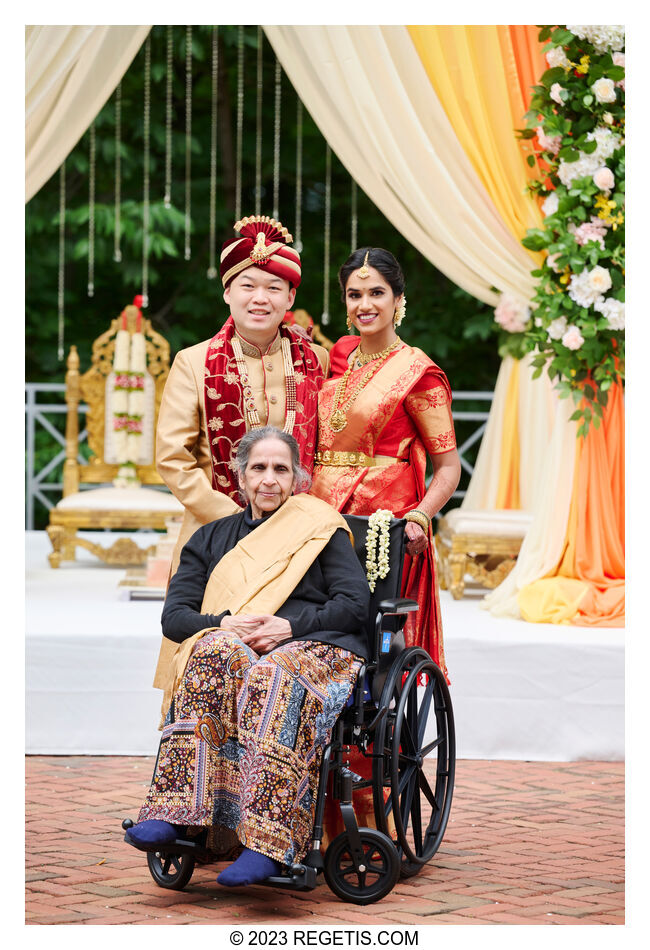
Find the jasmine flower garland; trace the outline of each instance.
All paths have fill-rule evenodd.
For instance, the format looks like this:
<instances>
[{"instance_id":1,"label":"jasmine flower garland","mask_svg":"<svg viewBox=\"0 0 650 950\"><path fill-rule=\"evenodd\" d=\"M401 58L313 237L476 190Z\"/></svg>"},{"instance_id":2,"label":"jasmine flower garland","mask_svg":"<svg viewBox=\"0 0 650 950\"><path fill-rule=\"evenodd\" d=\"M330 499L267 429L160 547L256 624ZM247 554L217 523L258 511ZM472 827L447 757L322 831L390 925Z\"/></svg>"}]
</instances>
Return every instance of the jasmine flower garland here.
<instances>
[{"instance_id":1,"label":"jasmine flower garland","mask_svg":"<svg viewBox=\"0 0 650 950\"><path fill-rule=\"evenodd\" d=\"M389 569L389 548L390 544L389 527L393 514L391 510L380 509L369 516L366 540L366 573L371 593L375 591L376 579L383 579L387 576Z\"/></svg>"}]
</instances>

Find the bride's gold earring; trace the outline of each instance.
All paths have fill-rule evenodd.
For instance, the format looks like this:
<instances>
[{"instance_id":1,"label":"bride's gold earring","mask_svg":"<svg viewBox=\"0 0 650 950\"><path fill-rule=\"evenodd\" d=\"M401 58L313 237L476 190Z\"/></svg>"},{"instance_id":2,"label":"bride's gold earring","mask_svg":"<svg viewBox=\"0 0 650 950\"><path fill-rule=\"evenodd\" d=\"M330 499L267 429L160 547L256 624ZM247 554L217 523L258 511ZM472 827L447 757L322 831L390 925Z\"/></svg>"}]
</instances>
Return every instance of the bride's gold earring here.
<instances>
[{"instance_id":1,"label":"bride's gold earring","mask_svg":"<svg viewBox=\"0 0 650 950\"><path fill-rule=\"evenodd\" d=\"M395 327L399 327L403 320L405 316L406 312L406 297L403 297L402 305L395 310L394 318L393 322Z\"/></svg>"},{"instance_id":2,"label":"bride's gold earring","mask_svg":"<svg viewBox=\"0 0 650 950\"><path fill-rule=\"evenodd\" d=\"M350 316L349 317L349 313L346 318L346 323L348 331L352 331L352 324Z\"/></svg>"}]
</instances>

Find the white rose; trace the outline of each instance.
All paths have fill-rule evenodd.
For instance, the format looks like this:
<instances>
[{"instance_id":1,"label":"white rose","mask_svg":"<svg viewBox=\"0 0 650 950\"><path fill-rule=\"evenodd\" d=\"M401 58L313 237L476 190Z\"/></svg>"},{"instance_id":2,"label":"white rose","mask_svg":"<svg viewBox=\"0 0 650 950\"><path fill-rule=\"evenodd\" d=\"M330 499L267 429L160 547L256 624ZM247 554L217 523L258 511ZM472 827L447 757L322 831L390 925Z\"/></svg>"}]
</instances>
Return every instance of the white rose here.
<instances>
[{"instance_id":1,"label":"white rose","mask_svg":"<svg viewBox=\"0 0 650 950\"><path fill-rule=\"evenodd\" d=\"M614 121L613 116L611 113L608 112L603 114L603 120L607 125L611 125Z\"/></svg>"},{"instance_id":2,"label":"white rose","mask_svg":"<svg viewBox=\"0 0 650 950\"><path fill-rule=\"evenodd\" d=\"M547 329L547 334L550 339L557 340L562 338L567 328L567 320L565 316L562 316L552 320Z\"/></svg>"},{"instance_id":3,"label":"white rose","mask_svg":"<svg viewBox=\"0 0 650 950\"><path fill-rule=\"evenodd\" d=\"M558 210L559 202L558 196L556 192L552 192L545 200L542 204L542 210L545 216L553 215Z\"/></svg>"},{"instance_id":4,"label":"white rose","mask_svg":"<svg viewBox=\"0 0 650 950\"><path fill-rule=\"evenodd\" d=\"M618 66L625 67L625 54L621 52L615 52L612 54L612 58L614 65Z\"/></svg>"},{"instance_id":5,"label":"white rose","mask_svg":"<svg viewBox=\"0 0 650 950\"><path fill-rule=\"evenodd\" d=\"M587 282L590 289L599 294L604 293L611 288L612 284L610 273L607 269L600 266L595 266L588 274Z\"/></svg>"},{"instance_id":6,"label":"white rose","mask_svg":"<svg viewBox=\"0 0 650 950\"><path fill-rule=\"evenodd\" d=\"M599 103L611 103L616 101L616 93L614 83L614 81L608 78L602 77L591 86L591 89Z\"/></svg>"},{"instance_id":7,"label":"white rose","mask_svg":"<svg viewBox=\"0 0 650 950\"><path fill-rule=\"evenodd\" d=\"M570 63L562 47L555 47L548 50L545 55L549 68L564 67L569 67Z\"/></svg>"},{"instance_id":8,"label":"white rose","mask_svg":"<svg viewBox=\"0 0 650 950\"><path fill-rule=\"evenodd\" d=\"M604 315L607 319L609 328L613 330L623 330L625 327L625 303L613 298L601 298L594 304L594 308Z\"/></svg>"},{"instance_id":9,"label":"white rose","mask_svg":"<svg viewBox=\"0 0 650 950\"><path fill-rule=\"evenodd\" d=\"M564 101L560 94L562 92L566 90L559 83L552 83L549 94L551 98L559 105L563 105Z\"/></svg>"},{"instance_id":10,"label":"white rose","mask_svg":"<svg viewBox=\"0 0 650 950\"><path fill-rule=\"evenodd\" d=\"M578 328L574 325L570 325L562 337L562 344L567 348L571 350L576 350L580 348L584 342L584 339Z\"/></svg>"}]
</instances>

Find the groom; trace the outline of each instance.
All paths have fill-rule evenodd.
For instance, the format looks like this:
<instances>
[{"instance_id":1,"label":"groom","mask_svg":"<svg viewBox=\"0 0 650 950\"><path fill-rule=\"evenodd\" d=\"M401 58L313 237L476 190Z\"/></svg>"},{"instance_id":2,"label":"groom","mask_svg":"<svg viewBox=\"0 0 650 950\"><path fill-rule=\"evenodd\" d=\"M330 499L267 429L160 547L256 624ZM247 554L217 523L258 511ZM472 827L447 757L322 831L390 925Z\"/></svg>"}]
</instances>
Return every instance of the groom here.
<instances>
[{"instance_id":1,"label":"groom","mask_svg":"<svg viewBox=\"0 0 650 950\"><path fill-rule=\"evenodd\" d=\"M233 229L241 236L223 243L220 270L229 317L214 337L178 352L166 383L159 411L156 444L156 464L161 477L186 510L171 570L175 572L181 548L198 527L239 510L239 491L232 458L241 437L252 428L269 424L289 432L299 441L302 465L311 473L316 442L318 392L328 369L328 352L282 324L286 313L292 307L301 278L300 255L289 246L293 238L278 221L259 215L239 220Z\"/></svg>"},{"instance_id":2,"label":"groom","mask_svg":"<svg viewBox=\"0 0 650 950\"><path fill-rule=\"evenodd\" d=\"M182 547L198 527L240 510L238 484L232 457L241 438L249 430L269 423L294 435L299 444L302 465L311 473L317 440L317 396L328 369L328 352L283 324L286 312L292 308L301 277L300 255L289 246L293 239L282 224L267 216L256 215L239 220L233 228L240 235L224 243L221 254L220 272L230 316L214 337L178 352L171 368L160 404L156 437L156 464L161 477L186 510L172 560L172 574L177 568ZM154 683L157 687L176 644L164 637Z\"/></svg>"}]
</instances>

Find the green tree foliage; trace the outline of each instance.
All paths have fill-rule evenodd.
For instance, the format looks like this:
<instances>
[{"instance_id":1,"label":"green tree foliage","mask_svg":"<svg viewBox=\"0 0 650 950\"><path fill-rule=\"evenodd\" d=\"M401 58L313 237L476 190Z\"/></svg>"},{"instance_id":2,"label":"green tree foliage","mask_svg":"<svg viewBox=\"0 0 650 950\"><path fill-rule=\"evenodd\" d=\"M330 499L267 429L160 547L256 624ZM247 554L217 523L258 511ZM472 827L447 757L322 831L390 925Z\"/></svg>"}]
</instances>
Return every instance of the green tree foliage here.
<instances>
[{"instance_id":1,"label":"green tree foliage","mask_svg":"<svg viewBox=\"0 0 650 950\"><path fill-rule=\"evenodd\" d=\"M172 208L164 207L166 54L167 28L159 25L151 32L150 257L148 318L170 341L172 352L213 335L227 315L219 279L208 280L211 105L211 60L212 26L195 26L192 33L191 260L184 260L185 180L185 28L175 26L173 63ZM89 366L91 342L142 288L143 128L144 52L142 48L122 81L121 193L121 264L113 260L115 221L115 95L96 117L95 295L88 298L89 132L85 134L66 160L66 205L65 323L66 352L73 341L79 348L82 370ZM358 193L358 243L390 248L403 265L407 280L408 313L402 328L404 339L428 352L447 372L455 389L492 390L498 366L491 309L455 286L402 237L359 188ZM57 307L59 176L57 172L32 199L26 207L26 376L29 381L63 381L66 366L57 359ZM303 280L296 303L320 322L323 304L325 141L305 109L303 148ZM235 132L237 77L237 26L221 26L218 30L219 46L216 240L218 257L221 243L232 235L235 201ZM346 169L332 156L332 214L329 283L331 324L323 329L333 340L345 332L345 316L336 278L337 269L350 253L351 181ZM292 232L295 227L296 128L297 96L286 76L282 75L282 96L279 218ZM254 213L257 27L246 27L244 101L242 214ZM263 148L262 213L271 213L273 187L274 53L264 39Z\"/></svg>"}]
</instances>

